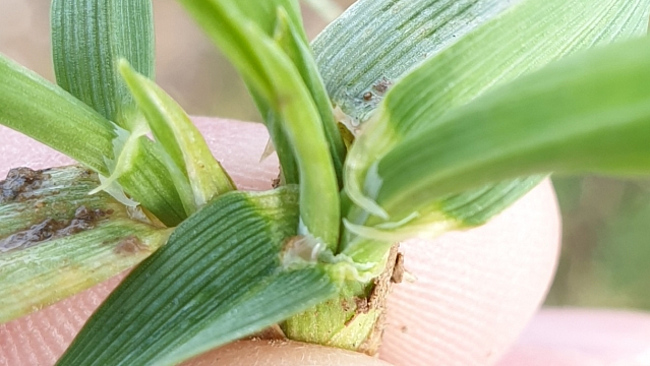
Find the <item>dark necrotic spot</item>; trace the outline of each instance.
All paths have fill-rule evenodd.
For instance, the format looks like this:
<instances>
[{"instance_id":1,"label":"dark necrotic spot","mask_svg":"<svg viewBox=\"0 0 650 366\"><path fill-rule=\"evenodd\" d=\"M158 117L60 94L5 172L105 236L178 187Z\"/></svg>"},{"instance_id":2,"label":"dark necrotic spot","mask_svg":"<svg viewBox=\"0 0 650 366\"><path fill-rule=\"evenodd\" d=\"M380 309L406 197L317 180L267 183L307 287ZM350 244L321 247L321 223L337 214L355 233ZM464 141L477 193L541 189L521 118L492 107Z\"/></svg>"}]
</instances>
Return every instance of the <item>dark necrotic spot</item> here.
<instances>
[{"instance_id":1,"label":"dark necrotic spot","mask_svg":"<svg viewBox=\"0 0 650 366\"><path fill-rule=\"evenodd\" d=\"M37 224L32 226L28 229L11 235L3 239L0 239L0 252L5 252L16 249L24 249L47 241L72 235L88 230L93 229L101 219L110 214L106 211L99 209L89 209L85 206L81 206L76 209L74 217L70 220L63 220L47 219Z\"/></svg>"},{"instance_id":2,"label":"dark necrotic spot","mask_svg":"<svg viewBox=\"0 0 650 366\"><path fill-rule=\"evenodd\" d=\"M10 170L5 180L0 182L0 203L4 203L14 201L23 198L25 194L41 187L42 182L50 177L49 174L46 174L41 171L37 171L24 167L18 167Z\"/></svg>"}]
</instances>

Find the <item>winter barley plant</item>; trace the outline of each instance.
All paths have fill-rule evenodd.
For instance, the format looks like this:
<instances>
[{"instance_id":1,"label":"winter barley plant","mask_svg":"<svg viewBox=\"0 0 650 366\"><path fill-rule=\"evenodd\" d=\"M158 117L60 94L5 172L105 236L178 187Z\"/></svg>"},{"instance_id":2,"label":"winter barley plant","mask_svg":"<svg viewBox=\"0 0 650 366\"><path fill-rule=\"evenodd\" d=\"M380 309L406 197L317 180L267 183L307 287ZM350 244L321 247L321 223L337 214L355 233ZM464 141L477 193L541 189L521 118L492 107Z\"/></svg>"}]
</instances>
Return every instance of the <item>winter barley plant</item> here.
<instances>
[{"instance_id":1,"label":"winter barley plant","mask_svg":"<svg viewBox=\"0 0 650 366\"><path fill-rule=\"evenodd\" d=\"M646 38L650 0L358 0L310 44L304 32L297 0L179 0L241 74L264 119L282 168L277 188L262 193L238 190L180 106L153 82L153 8L150 0L53 0L51 9L53 57L57 86L0 56L0 123L33 138L77 160L80 165L35 171L17 166L0 185L0 319L3 323L37 310L138 265L93 315L58 364L63 365L172 365L210 349L278 324L287 338L375 354L381 340L383 303L395 267L395 243L411 237L430 237L483 224L552 173L593 173L633 176L650 174L650 40Z\"/></svg>"}]
</instances>

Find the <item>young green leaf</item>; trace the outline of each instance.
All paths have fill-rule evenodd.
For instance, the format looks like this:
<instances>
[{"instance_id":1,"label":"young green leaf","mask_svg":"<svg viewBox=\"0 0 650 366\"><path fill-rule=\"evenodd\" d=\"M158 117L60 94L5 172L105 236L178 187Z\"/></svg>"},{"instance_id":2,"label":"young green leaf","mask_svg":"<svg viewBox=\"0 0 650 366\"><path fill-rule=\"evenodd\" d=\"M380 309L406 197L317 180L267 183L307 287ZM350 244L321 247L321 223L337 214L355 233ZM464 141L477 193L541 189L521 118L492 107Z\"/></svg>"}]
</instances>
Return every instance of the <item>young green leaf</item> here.
<instances>
[{"instance_id":1,"label":"young green leaf","mask_svg":"<svg viewBox=\"0 0 650 366\"><path fill-rule=\"evenodd\" d=\"M39 141L71 157L101 174L108 175L108 169L105 158L113 156L113 142L117 137L120 129L87 106L60 88L52 84L33 72L0 55L0 123Z\"/></svg>"},{"instance_id":2,"label":"young green leaf","mask_svg":"<svg viewBox=\"0 0 650 366\"><path fill-rule=\"evenodd\" d=\"M489 182L535 173L579 173L592 172L605 174L650 175L650 146L646 138L650 133L650 42L645 38L570 58L489 92L465 106L456 109L419 134L400 143L371 168L382 183L373 198L396 220L444 195L476 187ZM382 118L393 120L407 114L393 114L390 103L381 114Z\"/></svg>"},{"instance_id":3,"label":"young green leaf","mask_svg":"<svg viewBox=\"0 0 650 366\"><path fill-rule=\"evenodd\" d=\"M104 193L88 195L89 191L98 185L98 179L96 174L84 168L74 166L37 171L21 168L12 170L5 181L0 182L2 193L0 200L0 311L0 323L25 315L99 283L140 262L164 243L169 235L169 229L156 228L146 223L135 220L125 207Z\"/></svg>"},{"instance_id":4,"label":"young green leaf","mask_svg":"<svg viewBox=\"0 0 650 366\"><path fill-rule=\"evenodd\" d=\"M295 184L299 184L300 180L300 173L296 161L295 155L288 138L283 129L283 123L280 116L276 113L273 110L261 95L250 88L249 91L259 111L262 113L264 121L270 136L273 148L277 154L281 166L280 179L282 185Z\"/></svg>"},{"instance_id":5,"label":"young green leaf","mask_svg":"<svg viewBox=\"0 0 650 366\"><path fill-rule=\"evenodd\" d=\"M131 97L118 72L116 64L119 58L126 58L137 71L152 79L154 71L154 40L152 7L151 0L109 0L105 1L85 0L53 0L51 10L52 37L53 57L57 82L60 86L97 111L107 119L112 121L124 128L131 130L130 121L134 105Z\"/></svg>"},{"instance_id":6,"label":"young green leaf","mask_svg":"<svg viewBox=\"0 0 650 366\"><path fill-rule=\"evenodd\" d=\"M283 267L280 259L286 239L296 234L298 215L298 197L296 188L288 187L261 193L231 192L220 196L180 225L174 232L166 245L135 269L89 320L66 353L59 361L58 365L101 364L144 364L173 365L209 349L258 331L335 295L337 290L327 274L319 267L311 265L290 269Z\"/></svg>"},{"instance_id":7,"label":"young green leaf","mask_svg":"<svg viewBox=\"0 0 650 366\"><path fill-rule=\"evenodd\" d=\"M269 36L274 38L294 64L308 89L312 97L321 118L321 124L327 140L339 183L342 183L342 171L345 152L345 148L335 121L330 101L319 73L304 30L297 1L293 0L277 0L258 3L238 2L234 3L248 18L256 24ZM245 78L268 128L279 156L283 171L283 176L285 183L299 183L299 177L295 167L295 157L288 139L283 130L283 117L267 102L263 96L256 92L256 81Z\"/></svg>"},{"instance_id":8,"label":"young green leaf","mask_svg":"<svg viewBox=\"0 0 650 366\"><path fill-rule=\"evenodd\" d=\"M318 110L329 146L340 187L342 187L342 173L345 156L345 147L335 119L331 103L318 69L301 23L291 22L289 15L281 7L278 11L278 23L274 37L278 43L290 58L300 73L306 86L309 90Z\"/></svg>"},{"instance_id":9,"label":"young green leaf","mask_svg":"<svg viewBox=\"0 0 650 366\"><path fill-rule=\"evenodd\" d=\"M323 241L330 249L335 250L338 244L340 221L340 208L337 178L327 140L318 110L302 77L296 67L275 40L268 35L269 19L273 19L274 25L277 12L265 13L268 17L263 23L249 14L259 15L266 5L262 6L257 2L249 2L202 0L203 1L180 1L239 70L254 91L278 116L284 132L294 154L300 175L300 187L301 213L300 232ZM292 10L295 6L282 7L292 20ZM289 5L296 2L286 0Z\"/></svg>"},{"instance_id":10,"label":"young green leaf","mask_svg":"<svg viewBox=\"0 0 650 366\"><path fill-rule=\"evenodd\" d=\"M649 0L625 1L612 0L595 3L584 0L528 0L517 4L513 8L468 34L454 44L423 64L395 85L384 101L386 108L391 110L392 119L367 125L362 135L358 137L346 163L346 189L352 200L372 214L387 219L387 213L361 192L376 190L379 183L368 169L393 147L411 135L416 135L439 120L450 108L465 104L495 85L514 79L568 53L591 46L645 33L650 5ZM493 198L496 204L485 211L494 213L500 211L518 197L512 190L503 191L491 187ZM468 192L448 199L464 201L478 192ZM348 216L349 221L355 224L363 224L364 216ZM522 195L527 190L520 188L516 190ZM450 219L457 219L449 212ZM502 186L507 187L509 183L504 182ZM543 14L544 21L538 21ZM417 96L427 96L426 100ZM482 215L486 220L490 215Z\"/></svg>"},{"instance_id":11,"label":"young green leaf","mask_svg":"<svg viewBox=\"0 0 650 366\"><path fill-rule=\"evenodd\" d=\"M181 172L181 176L191 188L191 198L194 202L185 202L185 207L195 207L188 215L192 214L196 209L201 207L218 195L235 189L234 184L222 167L214 158L201 134L192 123L187 115L177 103L152 81L141 75L131 68L126 60L120 60L118 67L140 109L144 114L155 137L172 161ZM177 185L176 189L180 192L184 188Z\"/></svg>"}]
</instances>

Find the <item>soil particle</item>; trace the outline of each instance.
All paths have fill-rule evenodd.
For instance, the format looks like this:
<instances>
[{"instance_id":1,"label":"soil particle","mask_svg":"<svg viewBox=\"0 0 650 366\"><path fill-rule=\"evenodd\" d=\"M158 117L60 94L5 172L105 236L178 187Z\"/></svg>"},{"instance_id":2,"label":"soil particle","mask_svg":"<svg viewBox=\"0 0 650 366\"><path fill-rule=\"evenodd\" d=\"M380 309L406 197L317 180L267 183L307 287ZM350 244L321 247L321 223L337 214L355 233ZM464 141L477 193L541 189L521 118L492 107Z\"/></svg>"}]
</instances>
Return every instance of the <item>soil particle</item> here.
<instances>
[{"instance_id":1,"label":"soil particle","mask_svg":"<svg viewBox=\"0 0 650 366\"><path fill-rule=\"evenodd\" d=\"M359 314L367 314L370 310L370 306L368 299L364 298L355 298L356 308L356 313Z\"/></svg>"},{"instance_id":2,"label":"soil particle","mask_svg":"<svg viewBox=\"0 0 650 366\"><path fill-rule=\"evenodd\" d=\"M134 255L142 251L147 250L147 248L144 244L138 237L132 235L125 238L116 246L114 250L116 254L123 255Z\"/></svg>"},{"instance_id":3,"label":"soil particle","mask_svg":"<svg viewBox=\"0 0 650 366\"><path fill-rule=\"evenodd\" d=\"M281 178L279 177L272 180L272 188L275 188L273 189L280 187L281 183Z\"/></svg>"},{"instance_id":4,"label":"soil particle","mask_svg":"<svg viewBox=\"0 0 650 366\"><path fill-rule=\"evenodd\" d=\"M43 181L49 179L51 175L44 173L44 170L36 171L25 167L13 168L9 171L5 180L0 182L0 203L5 203L14 201L24 199L26 194L40 188Z\"/></svg>"},{"instance_id":5,"label":"soil particle","mask_svg":"<svg viewBox=\"0 0 650 366\"><path fill-rule=\"evenodd\" d=\"M373 356L377 355L384 332L386 319L386 304L387 298L394 284L393 278L396 270L403 272L403 255L398 252L399 244L395 244L391 249L386 268L382 274L374 280L374 286L368 298L367 303L368 311L377 311L379 315L374 328L368 338L358 347L357 351L363 353ZM401 269L396 268L401 265ZM361 309L357 309L358 314Z\"/></svg>"},{"instance_id":6,"label":"soil particle","mask_svg":"<svg viewBox=\"0 0 650 366\"><path fill-rule=\"evenodd\" d=\"M401 253L397 253L397 257L396 257L394 269L391 278L391 282L397 284L401 283L403 281L405 273L404 260L404 255Z\"/></svg>"},{"instance_id":7,"label":"soil particle","mask_svg":"<svg viewBox=\"0 0 650 366\"><path fill-rule=\"evenodd\" d=\"M74 218L70 220L58 220L50 218L32 226L24 231L18 232L0 240L0 252L6 252L15 249L27 248L49 240L55 239L72 235L95 227L97 222L109 214L101 209L90 210L85 206L80 206L75 212Z\"/></svg>"},{"instance_id":8,"label":"soil particle","mask_svg":"<svg viewBox=\"0 0 650 366\"><path fill-rule=\"evenodd\" d=\"M341 301L341 307L345 313L349 311L354 310L350 303L346 299L343 299L342 303Z\"/></svg>"}]
</instances>

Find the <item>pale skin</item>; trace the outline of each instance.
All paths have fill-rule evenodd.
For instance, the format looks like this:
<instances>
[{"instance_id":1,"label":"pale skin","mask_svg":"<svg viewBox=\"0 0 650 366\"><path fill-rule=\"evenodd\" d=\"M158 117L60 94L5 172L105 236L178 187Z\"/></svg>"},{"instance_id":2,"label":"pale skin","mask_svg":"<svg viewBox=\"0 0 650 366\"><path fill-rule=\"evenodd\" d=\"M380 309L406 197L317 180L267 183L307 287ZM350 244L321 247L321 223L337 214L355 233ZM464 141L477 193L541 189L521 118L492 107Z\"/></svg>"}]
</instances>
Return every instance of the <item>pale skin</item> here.
<instances>
[{"instance_id":1,"label":"pale skin","mask_svg":"<svg viewBox=\"0 0 650 366\"><path fill-rule=\"evenodd\" d=\"M578 311L547 311L537 316L523 338L517 341L521 332L538 310L552 279L559 250L560 226L557 206L551 184L545 181L514 205L483 227L465 232L447 234L435 240L417 240L401 244L407 268L417 280L398 285L389 299L388 323L379 359L341 350L290 342L242 341L211 351L185 364L190 365L475 365L575 365L607 364L639 359L650 342L650 317L645 315ZM85 320L119 281L119 277L32 315L0 326L0 365L51 365L65 349ZM268 136L261 125L203 118L195 118L196 123L205 135L216 156L230 173L240 189L268 189L277 172L277 159L271 158L258 163ZM70 164L70 160L12 131L0 127L0 175L4 176L10 168L21 166L40 168Z\"/></svg>"}]
</instances>

